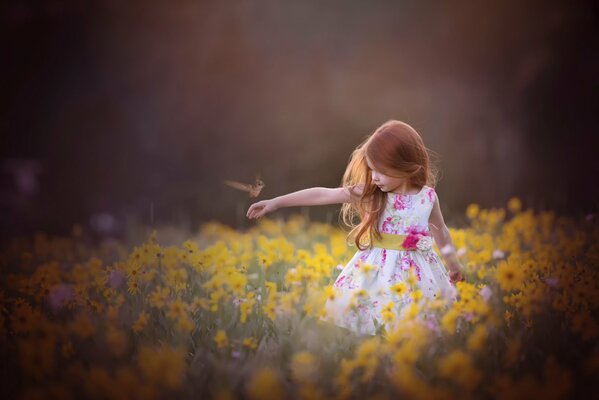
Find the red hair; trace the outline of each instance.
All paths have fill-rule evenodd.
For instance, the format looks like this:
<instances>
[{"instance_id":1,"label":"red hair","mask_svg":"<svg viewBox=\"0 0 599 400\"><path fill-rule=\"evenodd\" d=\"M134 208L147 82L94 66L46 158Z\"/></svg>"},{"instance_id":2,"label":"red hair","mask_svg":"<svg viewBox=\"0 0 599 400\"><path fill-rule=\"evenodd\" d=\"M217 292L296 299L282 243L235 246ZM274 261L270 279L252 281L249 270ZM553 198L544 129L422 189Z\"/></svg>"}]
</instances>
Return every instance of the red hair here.
<instances>
[{"instance_id":1,"label":"red hair","mask_svg":"<svg viewBox=\"0 0 599 400\"><path fill-rule=\"evenodd\" d=\"M352 229L348 236L355 235L354 242L360 251L370 247L373 241L373 234L380 240L381 236L378 228L378 222L387 200L387 194L371 182L371 173L365 158L370 161L374 168L385 175L407 179L409 186L435 186L437 179L437 169L431 165L429 153L417 131L406 123L395 120L389 120L380 126L359 145L352 153L342 179L342 185L360 199L342 205L341 216L344 223ZM369 241L363 244L363 238L367 233ZM355 187L360 187L362 191L361 195L355 191ZM354 223L355 216L359 217L359 223Z\"/></svg>"}]
</instances>

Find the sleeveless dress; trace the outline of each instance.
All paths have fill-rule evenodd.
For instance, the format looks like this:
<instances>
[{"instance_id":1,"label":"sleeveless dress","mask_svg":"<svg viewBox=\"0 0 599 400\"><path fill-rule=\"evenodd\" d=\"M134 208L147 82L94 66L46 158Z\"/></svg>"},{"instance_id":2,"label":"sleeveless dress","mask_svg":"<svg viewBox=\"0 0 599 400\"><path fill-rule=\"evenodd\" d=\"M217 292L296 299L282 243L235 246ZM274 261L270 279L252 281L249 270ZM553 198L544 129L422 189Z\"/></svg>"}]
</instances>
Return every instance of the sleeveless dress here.
<instances>
[{"instance_id":1,"label":"sleeveless dress","mask_svg":"<svg viewBox=\"0 0 599 400\"><path fill-rule=\"evenodd\" d=\"M449 280L448 274L443 264L433 249L427 250L398 250L373 247L363 250L358 250L338 276L333 285L335 293L334 299L327 299L325 306L326 315L319 319L351 330L358 334L374 335L376 330L375 320L380 326L384 324L381 313L390 301L394 303L393 312L400 313L404 306L412 302L409 285L406 281L411 267L416 275L416 287L421 290L423 296L434 298L441 296L451 301L456 299L456 290ZM378 228L380 232L395 234L407 234L409 229L419 229L430 233L428 222L436 197L435 189L426 185L416 194L403 194L387 193L386 206L379 221ZM407 289L402 295L397 295L390 287L403 281ZM361 271L361 267L366 264L373 268L367 272ZM361 296L355 296L356 292L362 289ZM350 308L352 301L355 306Z\"/></svg>"}]
</instances>

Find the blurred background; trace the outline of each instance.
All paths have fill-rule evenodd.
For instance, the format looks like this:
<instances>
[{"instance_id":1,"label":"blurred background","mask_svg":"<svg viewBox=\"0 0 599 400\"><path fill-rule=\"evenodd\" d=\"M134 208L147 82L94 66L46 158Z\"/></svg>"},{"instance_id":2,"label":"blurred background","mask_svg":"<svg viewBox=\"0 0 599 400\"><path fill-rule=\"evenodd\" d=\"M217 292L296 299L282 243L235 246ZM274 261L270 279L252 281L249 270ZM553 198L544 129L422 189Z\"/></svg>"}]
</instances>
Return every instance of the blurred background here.
<instances>
[{"instance_id":1,"label":"blurred background","mask_svg":"<svg viewBox=\"0 0 599 400\"><path fill-rule=\"evenodd\" d=\"M470 202L486 207L502 207L511 196L519 196L526 206L583 216L598 210L597 153L598 101L597 3L589 1L369 1L345 0L315 1L150 1L4 0L0 5L1 50L0 165L0 226L3 237L37 231L67 232L77 223L106 235L118 235L129 221L192 227L213 219L242 228L256 222L245 220L245 212L254 199L221 183L225 178L251 183L259 172L267 185L258 200L313 186L338 187L351 150L388 118L406 121L418 130L428 148L436 152L442 175L437 187L446 222L457 222ZM341 205L308 208L311 218L335 222Z\"/></svg>"}]
</instances>

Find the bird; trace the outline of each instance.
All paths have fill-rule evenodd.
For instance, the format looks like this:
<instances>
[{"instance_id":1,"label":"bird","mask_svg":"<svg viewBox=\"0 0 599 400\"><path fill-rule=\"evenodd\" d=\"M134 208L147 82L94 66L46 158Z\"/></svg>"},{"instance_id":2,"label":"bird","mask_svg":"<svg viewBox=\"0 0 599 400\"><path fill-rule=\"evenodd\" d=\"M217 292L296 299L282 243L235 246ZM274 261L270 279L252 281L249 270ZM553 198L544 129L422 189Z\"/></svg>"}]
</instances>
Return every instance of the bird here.
<instances>
[{"instance_id":1,"label":"bird","mask_svg":"<svg viewBox=\"0 0 599 400\"><path fill-rule=\"evenodd\" d=\"M260 179L260 173L256 177L255 182L250 184L238 182L233 180L224 180L223 182L227 185L233 188L244 191L248 192L250 198L254 198L258 196L263 188L267 185Z\"/></svg>"}]
</instances>

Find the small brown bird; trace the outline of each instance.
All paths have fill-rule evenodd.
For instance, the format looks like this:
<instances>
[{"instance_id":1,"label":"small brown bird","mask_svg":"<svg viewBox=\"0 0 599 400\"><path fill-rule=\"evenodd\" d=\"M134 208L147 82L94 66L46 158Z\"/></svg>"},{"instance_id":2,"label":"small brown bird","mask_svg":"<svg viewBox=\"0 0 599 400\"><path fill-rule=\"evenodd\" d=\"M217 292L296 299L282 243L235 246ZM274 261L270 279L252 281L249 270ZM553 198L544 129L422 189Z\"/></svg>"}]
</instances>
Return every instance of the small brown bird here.
<instances>
[{"instance_id":1,"label":"small brown bird","mask_svg":"<svg viewBox=\"0 0 599 400\"><path fill-rule=\"evenodd\" d=\"M224 183L231 187L240 190L249 192L249 197L253 198L258 196L263 188L265 187L265 183L260 179L260 174L258 174L254 183L250 184L242 183L236 181L228 180L224 180Z\"/></svg>"}]
</instances>

